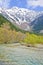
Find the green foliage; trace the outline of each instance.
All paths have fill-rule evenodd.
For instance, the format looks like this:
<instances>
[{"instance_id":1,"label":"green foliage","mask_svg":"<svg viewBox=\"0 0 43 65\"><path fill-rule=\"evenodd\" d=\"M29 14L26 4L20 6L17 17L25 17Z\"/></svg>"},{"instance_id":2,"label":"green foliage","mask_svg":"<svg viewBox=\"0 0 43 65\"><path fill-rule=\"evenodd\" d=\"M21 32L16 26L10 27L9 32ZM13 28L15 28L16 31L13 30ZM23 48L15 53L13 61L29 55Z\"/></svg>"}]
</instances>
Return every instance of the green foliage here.
<instances>
[{"instance_id":1,"label":"green foliage","mask_svg":"<svg viewBox=\"0 0 43 65\"><path fill-rule=\"evenodd\" d=\"M0 43L8 43L21 42L19 43L23 42L27 44L31 44L34 45L38 43L42 43L43 45L43 36L38 36L38 35L27 33L29 32L25 33L25 34L19 31L17 32L16 30L12 30L10 27L9 23L5 22L7 23L3 23L3 25L1 25L0 30Z\"/></svg>"},{"instance_id":2,"label":"green foliage","mask_svg":"<svg viewBox=\"0 0 43 65\"><path fill-rule=\"evenodd\" d=\"M26 33L26 36L24 40L24 43L29 44L36 45L34 44L39 44L39 43L43 44L43 36L38 36L34 34L32 34Z\"/></svg>"},{"instance_id":3,"label":"green foliage","mask_svg":"<svg viewBox=\"0 0 43 65\"><path fill-rule=\"evenodd\" d=\"M32 33L26 32L20 29L16 26L14 25L9 21L1 15L0 16L0 43L3 43L1 44L5 43L9 43L20 42L20 43L23 42L23 43L35 45L35 44L39 43L43 44L43 36L39 35L36 35Z\"/></svg>"}]
</instances>

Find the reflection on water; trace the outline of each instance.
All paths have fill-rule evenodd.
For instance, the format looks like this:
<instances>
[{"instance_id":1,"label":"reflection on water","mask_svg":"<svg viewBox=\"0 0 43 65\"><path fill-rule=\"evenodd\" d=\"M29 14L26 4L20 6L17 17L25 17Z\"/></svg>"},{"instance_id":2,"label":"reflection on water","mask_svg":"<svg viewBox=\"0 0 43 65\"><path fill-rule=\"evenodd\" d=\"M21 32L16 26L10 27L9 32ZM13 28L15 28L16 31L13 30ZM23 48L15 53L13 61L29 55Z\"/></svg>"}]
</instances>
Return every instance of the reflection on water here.
<instances>
[{"instance_id":1,"label":"reflection on water","mask_svg":"<svg viewBox=\"0 0 43 65\"><path fill-rule=\"evenodd\" d=\"M0 45L0 65L43 65L43 49L33 48L29 48L24 46L20 46L20 45L16 47L15 48L14 44L11 44L11 46L9 45Z\"/></svg>"}]
</instances>

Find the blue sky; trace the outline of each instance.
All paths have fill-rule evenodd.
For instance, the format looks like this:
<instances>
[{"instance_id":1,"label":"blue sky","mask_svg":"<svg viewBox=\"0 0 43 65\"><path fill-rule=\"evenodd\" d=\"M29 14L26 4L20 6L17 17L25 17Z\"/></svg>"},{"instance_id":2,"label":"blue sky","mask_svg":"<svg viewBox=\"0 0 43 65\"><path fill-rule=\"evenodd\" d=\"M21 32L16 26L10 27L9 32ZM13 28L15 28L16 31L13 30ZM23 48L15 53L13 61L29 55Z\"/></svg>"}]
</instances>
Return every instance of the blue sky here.
<instances>
[{"instance_id":1,"label":"blue sky","mask_svg":"<svg viewBox=\"0 0 43 65\"><path fill-rule=\"evenodd\" d=\"M24 8L34 10L39 11L43 11L43 0L0 0L0 7L7 8L11 8L15 6L22 8Z\"/></svg>"}]
</instances>

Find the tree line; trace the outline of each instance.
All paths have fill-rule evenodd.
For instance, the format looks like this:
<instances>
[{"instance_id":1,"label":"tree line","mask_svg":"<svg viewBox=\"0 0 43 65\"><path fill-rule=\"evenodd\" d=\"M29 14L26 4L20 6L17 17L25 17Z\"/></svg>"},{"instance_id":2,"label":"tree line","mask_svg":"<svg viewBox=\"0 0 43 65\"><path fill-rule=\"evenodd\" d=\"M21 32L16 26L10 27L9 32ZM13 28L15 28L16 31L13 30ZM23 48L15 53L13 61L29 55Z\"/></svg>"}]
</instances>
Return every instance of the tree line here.
<instances>
[{"instance_id":1,"label":"tree line","mask_svg":"<svg viewBox=\"0 0 43 65\"><path fill-rule=\"evenodd\" d=\"M43 44L43 36L39 35L40 36L33 34L28 33L30 32L23 33L19 31L16 31L14 28L13 31L10 27L9 23L2 23L4 24L0 26L0 44L6 43L4 44L11 43L16 43L20 42L18 43L29 44L33 44L31 45L38 44L39 43L40 45L40 43Z\"/></svg>"}]
</instances>

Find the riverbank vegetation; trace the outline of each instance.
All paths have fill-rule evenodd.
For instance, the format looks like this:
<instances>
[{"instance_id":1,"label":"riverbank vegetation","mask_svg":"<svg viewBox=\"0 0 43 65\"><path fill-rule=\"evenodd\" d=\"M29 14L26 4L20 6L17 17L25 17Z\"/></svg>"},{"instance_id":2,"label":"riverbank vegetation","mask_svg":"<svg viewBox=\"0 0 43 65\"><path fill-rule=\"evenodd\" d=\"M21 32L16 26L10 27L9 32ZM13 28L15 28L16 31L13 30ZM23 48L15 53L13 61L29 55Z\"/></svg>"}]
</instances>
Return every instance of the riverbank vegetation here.
<instances>
[{"instance_id":1,"label":"riverbank vegetation","mask_svg":"<svg viewBox=\"0 0 43 65\"><path fill-rule=\"evenodd\" d=\"M12 43L20 43L26 45L31 45L29 44L33 45L37 44L40 43L38 44L43 44L43 35L35 35L37 34L27 32L20 29L15 25L14 25L8 20L0 14L0 44L5 44L9 43L7 44Z\"/></svg>"},{"instance_id":2,"label":"riverbank vegetation","mask_svg":"<svg viewBox=\"0 0 43 65\"><path fill-rule=\"evenodd\" d=\"M43 36L32 34L27 32L25 33L19 32L21 31L16 31L14 28L13 31L10 27L10 24L8 23L3 23L0 27L0 44L6 43L4 44L11 43L21 43L29 45L30 44L34 45L35 44L39 44L37 43L42 44L43 44Z\"/></svg>"}]
</instances>

